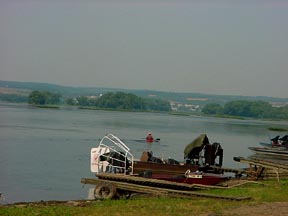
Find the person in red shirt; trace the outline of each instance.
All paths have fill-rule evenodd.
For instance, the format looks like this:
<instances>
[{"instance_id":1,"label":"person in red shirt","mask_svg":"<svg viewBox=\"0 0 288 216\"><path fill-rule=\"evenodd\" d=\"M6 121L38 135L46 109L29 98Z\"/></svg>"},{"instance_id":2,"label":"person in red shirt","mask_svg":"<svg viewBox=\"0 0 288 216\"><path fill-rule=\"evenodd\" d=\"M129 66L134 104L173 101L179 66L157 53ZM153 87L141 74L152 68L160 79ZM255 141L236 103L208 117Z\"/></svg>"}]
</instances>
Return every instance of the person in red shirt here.
<instances>
[{"instance_id":1,"label":"person in red shirt","mask_svg":"<svg viewBox=\"0 0 288 216\"><path fill-rule=\"evenodd\" d=\"M154 140L154 139L151 132L147 134L146 138L146 142L153 142Z\"/></svg>"}]
</instances>

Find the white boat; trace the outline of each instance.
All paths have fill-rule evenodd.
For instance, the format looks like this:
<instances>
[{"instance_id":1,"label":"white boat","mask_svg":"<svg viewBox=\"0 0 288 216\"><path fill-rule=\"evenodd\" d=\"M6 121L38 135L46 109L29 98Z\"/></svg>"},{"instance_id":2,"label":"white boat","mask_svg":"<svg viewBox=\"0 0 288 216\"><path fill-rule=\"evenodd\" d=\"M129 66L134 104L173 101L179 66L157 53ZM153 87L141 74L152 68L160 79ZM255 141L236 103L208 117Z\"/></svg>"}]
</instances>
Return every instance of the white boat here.
<instances>
[{"instance_id":1,"label":"white boat","mask_svg":"<svg viewBox=\"0 0 288 216\"><path fill-rule=\"evenodd\" d=\"M133 164L134 158L130 151L129 147L124 144L120 139L112 134L107 134L102 138L98 147L91 149L90 168L91 172L96 173L108 172L121 173L119 172L126 173L133 173Z\"/></svg>"}]
</instances>

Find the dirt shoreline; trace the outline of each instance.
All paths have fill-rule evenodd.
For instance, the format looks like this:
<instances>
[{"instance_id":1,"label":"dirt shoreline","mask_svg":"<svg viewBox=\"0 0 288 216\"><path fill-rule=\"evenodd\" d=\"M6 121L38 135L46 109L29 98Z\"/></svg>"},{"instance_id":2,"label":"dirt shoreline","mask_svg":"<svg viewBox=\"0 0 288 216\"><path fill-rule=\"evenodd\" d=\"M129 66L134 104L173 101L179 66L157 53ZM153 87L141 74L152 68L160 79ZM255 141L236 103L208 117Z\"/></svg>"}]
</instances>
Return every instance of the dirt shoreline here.
<instances>
[{"instance_id":1,"label":"dirt shoreline","mask_svg":"<svg viewBox=\"0 0 288 216\"><path fill-rule=\"evenodd\" d=\"M16 207L37 206L62 206L60 205L67 206L86 206L92 204L90 203L100 202L96 200L66 200L62 201L58 200L52 200L46 201L40 200L42 201L26 202L18 202L14 203L0 204L0 207L8 207L12 206Z\"/></svg>"},{"instance_id":2,"label":"dirt shoreline","mask_svg":"<svg viewBox=\"0 0 288 216\"><path fill-rule=\"evenodd\" d=\"M229 216L240 216L244 215L263 216L269 216L273 215L282 216L286 216L288 213L288 202L273 202L271 203L263 203L255 205L240 205L242 206L236 208L230 209L225 210L222 215Z\"/></svg>"}]
</instances>

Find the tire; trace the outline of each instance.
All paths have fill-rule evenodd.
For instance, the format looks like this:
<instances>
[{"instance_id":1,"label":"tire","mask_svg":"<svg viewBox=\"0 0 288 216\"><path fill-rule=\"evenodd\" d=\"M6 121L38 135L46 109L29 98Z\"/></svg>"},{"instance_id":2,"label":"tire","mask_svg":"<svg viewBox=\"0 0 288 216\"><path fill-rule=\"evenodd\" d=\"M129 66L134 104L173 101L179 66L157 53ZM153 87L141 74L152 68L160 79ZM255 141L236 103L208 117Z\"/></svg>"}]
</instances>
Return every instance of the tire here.
<instances>
[{"instance_id":1,"label":"tire","mask_svg":"<svg viewBox=\"0 0 288 216\"><path fill-rule=\"evenodd\" d=\"M100 183L95 187L94 194L95 199L113 199L117 194L117 189L115 185L110 183Z\"/></svg>"}]
</instances>

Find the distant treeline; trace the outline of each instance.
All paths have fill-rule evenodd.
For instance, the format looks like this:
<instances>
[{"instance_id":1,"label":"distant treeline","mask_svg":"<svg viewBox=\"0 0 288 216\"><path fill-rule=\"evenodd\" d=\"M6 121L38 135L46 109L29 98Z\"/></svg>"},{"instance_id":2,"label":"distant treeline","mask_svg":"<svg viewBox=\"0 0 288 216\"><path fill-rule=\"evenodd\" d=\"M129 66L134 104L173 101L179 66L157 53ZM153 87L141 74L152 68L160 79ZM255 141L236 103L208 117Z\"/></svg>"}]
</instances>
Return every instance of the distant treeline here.
<instances>
[{"instance_id":1,"label":"distant treeline","mask_svg":"<svg viewBox=\"0 0 288 216\"><path fill-rule=\"evenodd\" d=\"M229 101L244 100L254 101L259 100L263 101L280 103L284 104L288 102L288 98L281 98L261 96L252 97L252 96L223 95L222 95L195 93L167 92L150 90L141 90L125 89L111 88L89 87L74 87L64 86L46 83L28 82L24 82L8 81L0 80L0 88L10 88L18 90L39 91L43 91L56 92L62 95L63 98L70 97L74 97L92 95L96 95L105 94L109 92L118 92L131 93L139 97L144 98L151 98L151 97L169 101L173 101L184 104L188 104L199 105L202 107L207 104L214 103L223 105ZM0 101L1 99L1 93L0 95Z\"/></svg>"},{"instance_id":2,"label":"distant treeline","mask_svg":"<svg viewBox=\"0 0 288 216\"><path fill-rule=\"evenodd\" d=\"M203 107L202 111L204 114L215 115L221 115L236 116L253 118L266 119L278 119L287 120L288 118L288 105L281 107L273 107L270 103L263 101L256 101L236 100L238 101L234 101L228 102L223 106L219 104L211 103L213 104L208 104L204 107Z\"/></svg>"},{"instance_id":3,"label":"distant treeline","mask_svg":"<svg viewBox=\"0 0 288 216\"><path fill-rule=\"evenodd\" d=\"M142 98L130 93L116 92L117 93L110 92L97 97L80 96L75 98L67 98L61 102L61 94L53 93L45 91L32 91L29 97L28 103L37 105L58 104L63 103L63 104L79 106L84 107L92 107L102 109L126 110L129 111L171 111L170 103L168 101L157 99L152 99Z\"/></svg>"},{"instance_id":4,"label":"distant treeline","mask_svg":"<svg viewBox=\"0 0 288 216\"><path fill-rule=\"evenodd\" d=\"M93 96L64 97L59 93L55 93L50 91L34 90L29 95L5 94L0 94L0 100L8 102L18 102L39 105L70 105L82 107L89 107L99 109L103 109L135 111L171 111L170 101L164 99L141 97L131 93L119 92L110 92ZM227 116L264 119L273 119L288 120L288 105L280 107L274 107L268 102L261 100L233 100L235 101L230 101L224 104L214 103L209 103L202 108L202 113L209 115L220 116Z\"/></svg>"}]
</instances>

